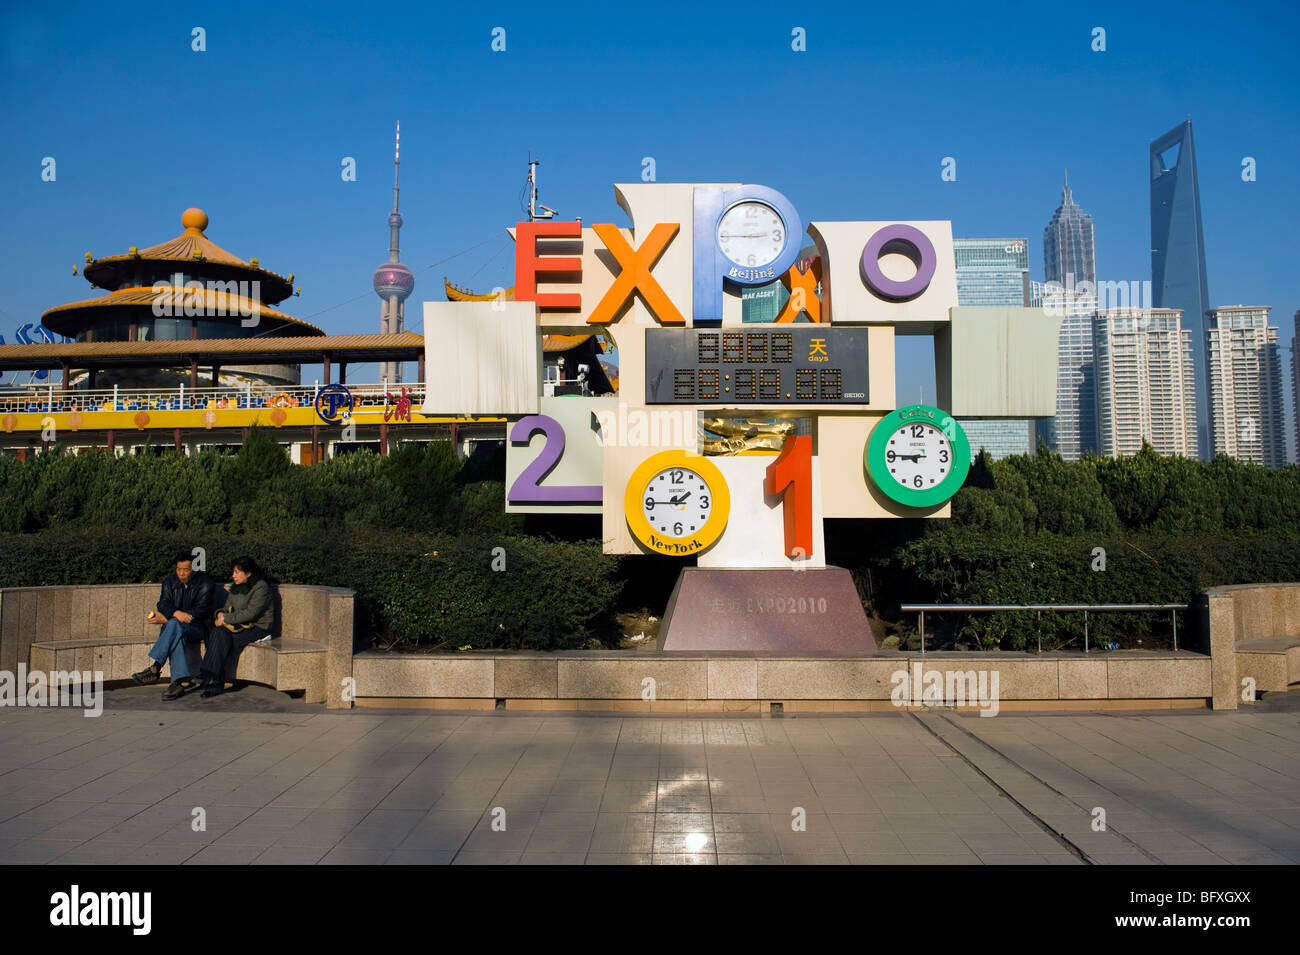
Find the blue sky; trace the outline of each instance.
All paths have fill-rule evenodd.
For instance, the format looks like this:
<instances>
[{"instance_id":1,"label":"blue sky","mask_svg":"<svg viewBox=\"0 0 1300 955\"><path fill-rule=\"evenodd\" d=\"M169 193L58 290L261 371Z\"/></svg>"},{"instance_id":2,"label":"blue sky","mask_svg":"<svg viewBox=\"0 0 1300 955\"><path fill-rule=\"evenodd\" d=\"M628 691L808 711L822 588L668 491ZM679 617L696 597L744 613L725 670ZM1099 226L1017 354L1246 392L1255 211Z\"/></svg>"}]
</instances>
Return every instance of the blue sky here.
<instances>
[{"instance_id":1,"label":"blue sky","mask_svg":"<svg viewBox=\"0 0 1300 955\"><path fill-rule=\"evenodd\" d=\"M402 120L402 257L418 278L408 315L418 321L418 300L441 297L441 277L478 288L512 284L512 251L503 230L517 218L528 154L541 157L542 200L570 219L624 222L611 183L640 180L642 157L654 156L659 181L744 181L772 186L791 198L804 219L951 219L955 236L1024 236L1030 241L1032 275L1042 279L1042 230L1057 204L1066 167L1076 200L1095 220L1100 279L1150 279L1146 145L1189 115L1195 126L1211 303L1272 305L1289 380L1293 315L1300 306L1292 227L1299 220L1300 80L1293 65L1300 15L1294 2L1252 4L1248 11L1219 3L1043 5L1008 0L1000 4L813 4L473 4L465 5L320 3L307 7L244 3L64 5L58 8L0 11L0 214L0 335L92 290L70 272L88 250L102 256L160 242L180 232L180 211L197 204L210 214L209 238L302 284L283 309L332 333L378 331L379 303L370 288L372 270L386 259L393 123ZM926 347L916 341L899 352L899 398L933 397L933 373ZM940 180L942 158L957 159L957 181ZM357 159L357 182L339 177L344 156ZM191 51L191 29L205 28L207 52ZM41 182L41 160L56 159L57 181ZM1257 160L1257 181L1240 179L1244 156ZM807 30L807 52L790 49L795 26ZM489 49L496 26L506 28L506 52ZM1094 26L1106 29L1106 52L1091 50ZM446 264L425 268L482 242Z\"/></svg>"}]
</instances>

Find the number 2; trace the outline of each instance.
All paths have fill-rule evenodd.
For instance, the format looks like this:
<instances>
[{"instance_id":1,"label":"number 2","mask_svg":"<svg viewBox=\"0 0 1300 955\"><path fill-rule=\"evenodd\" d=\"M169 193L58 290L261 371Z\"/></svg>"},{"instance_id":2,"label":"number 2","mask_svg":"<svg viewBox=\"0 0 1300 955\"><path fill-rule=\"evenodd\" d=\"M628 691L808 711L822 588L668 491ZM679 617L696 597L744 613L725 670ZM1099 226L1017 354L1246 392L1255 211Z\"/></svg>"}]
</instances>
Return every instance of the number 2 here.
<instances>
[{"instance_id":1,"label":"number 2","mask_svg":"<svg viewBox=\"0 0 1300 955\"><path fill-rule=\"evenodd\" d=\"M546 439L538 456L524 468L510 488L507 498L511 504L546 503L601 503L603 496L603 486L543 486L542 482L559 462L565 448L565 435L560 422L546 415L529 415L519 419L511 430L510 439L514 445L529 445L534 434L541 432Z\"/></svg>"}]
</instances>

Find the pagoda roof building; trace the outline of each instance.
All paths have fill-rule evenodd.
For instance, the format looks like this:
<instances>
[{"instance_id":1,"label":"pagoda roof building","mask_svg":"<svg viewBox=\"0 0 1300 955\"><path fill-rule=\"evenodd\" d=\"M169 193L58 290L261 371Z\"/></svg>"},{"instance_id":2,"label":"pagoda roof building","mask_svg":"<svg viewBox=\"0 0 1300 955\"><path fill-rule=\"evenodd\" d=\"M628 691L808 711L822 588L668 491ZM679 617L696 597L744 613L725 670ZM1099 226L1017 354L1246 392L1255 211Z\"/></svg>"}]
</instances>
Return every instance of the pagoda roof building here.
<instances>
[{"instance_id":1,"label":"pagoda roof building","mask_svg":"<svg viewBox=\"0 0 1300 955\"><path fill-rule=\"evenodd\" d=\"M293 294L293 274L285 277L261 267L256 258L247 262L216 244L204 234L210 220L203 210L191 207L182 214L183 233L170 240L144 249L130 248L127 253L95 259L88 253L83 273L88 282L109 294L51 308L42 315L42 324L54 332L82 342L236 338L256 336L321 336L324 331L272 307Z\"/></svg>"}]
</instances>

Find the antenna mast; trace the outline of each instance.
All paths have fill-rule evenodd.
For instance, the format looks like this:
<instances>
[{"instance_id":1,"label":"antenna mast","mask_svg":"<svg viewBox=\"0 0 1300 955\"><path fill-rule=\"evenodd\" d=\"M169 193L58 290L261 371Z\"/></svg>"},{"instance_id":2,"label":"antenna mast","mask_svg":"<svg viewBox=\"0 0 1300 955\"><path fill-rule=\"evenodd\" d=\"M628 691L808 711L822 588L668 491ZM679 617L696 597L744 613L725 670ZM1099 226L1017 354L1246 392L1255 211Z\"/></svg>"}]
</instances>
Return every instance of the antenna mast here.
<instances>
[{"instance_id":1,"label":"antenna mast","mask_svg":"<svg viewBox=\"0 0 1300 955\"><path fill-rule=\"evenodd\" d=\"M541 161L530 160L528 177L529 199L528 207L529 221L554 218L556 211L538 202L539 196L536 180L536 168Z\"/></svg>"}]
</instances>

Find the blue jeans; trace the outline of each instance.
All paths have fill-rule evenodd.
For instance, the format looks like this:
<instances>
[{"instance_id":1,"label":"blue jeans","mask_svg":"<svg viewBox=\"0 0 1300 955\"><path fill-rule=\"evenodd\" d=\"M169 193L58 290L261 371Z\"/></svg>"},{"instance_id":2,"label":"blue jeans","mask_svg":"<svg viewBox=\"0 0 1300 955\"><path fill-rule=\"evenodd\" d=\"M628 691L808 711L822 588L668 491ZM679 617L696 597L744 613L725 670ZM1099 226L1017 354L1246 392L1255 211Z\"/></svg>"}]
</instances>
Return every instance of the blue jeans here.
<instances>
[{"instance_id":1,"label":"blue jeans","mask_svg":"<svg viewBox=\"0 0 1300 955\"><path fill-rule=\"evenodd\" d=\"M186 641L201 641L205 635L204 628L197 623L184 623L173 617L163 627L160 636L149 652L149 656L159 664L169 660L170 666L170 681L175 682L189 677L190 673L185 651Z\"/></svg>"}]
</instances>

